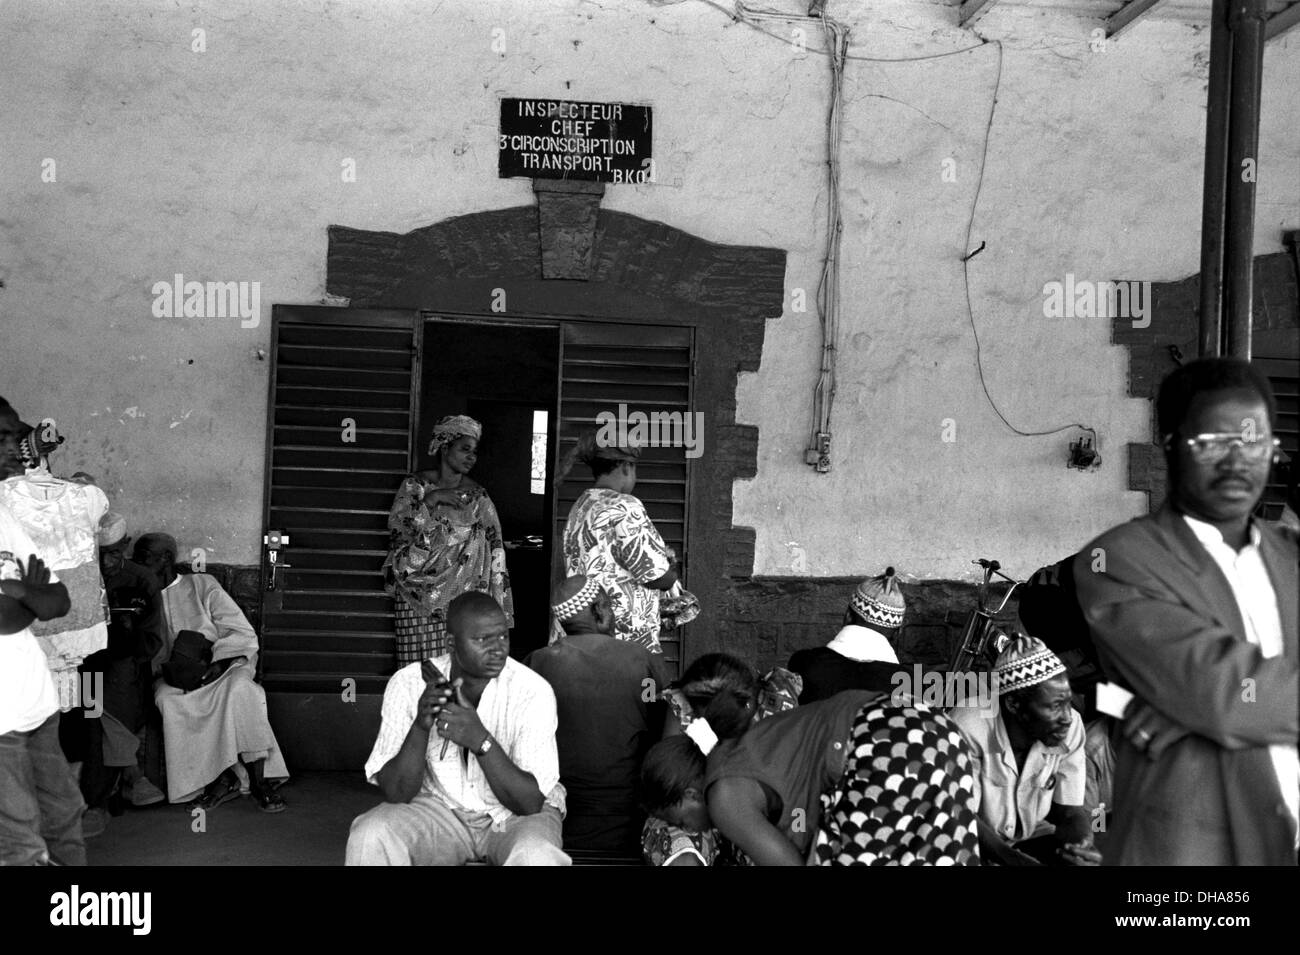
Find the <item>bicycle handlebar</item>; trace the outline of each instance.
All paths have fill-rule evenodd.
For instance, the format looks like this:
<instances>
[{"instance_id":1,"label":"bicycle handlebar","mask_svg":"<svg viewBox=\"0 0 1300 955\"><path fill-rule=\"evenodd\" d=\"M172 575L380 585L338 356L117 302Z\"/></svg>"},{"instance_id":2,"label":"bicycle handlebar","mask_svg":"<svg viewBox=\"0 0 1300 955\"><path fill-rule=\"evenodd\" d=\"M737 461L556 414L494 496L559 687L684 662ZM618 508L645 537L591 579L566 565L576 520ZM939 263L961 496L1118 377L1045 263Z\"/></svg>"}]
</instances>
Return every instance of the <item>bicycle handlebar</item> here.
<instances>
[{"instance_id":1,"label":"bicycle handlebar","mask_svg":"<svg viewBox=\"0 0 1300 955\"><path fill-rule=\"evenodd\" d=\"M971 562L983 567L985 574L985 582L986 586L995 575L1010 583L1018 585L1024 583L1001 572L1001 563L996 560L978 559Z\"/></svg>"},{"instance_id":2,"label":"bicycle handlebar","mask_svg":"<svg viewBox=\"0 0 1300 955\"><path fill-rule=\"evenodd\" d=\"M1001 647L996 646L993 618L1004 610L1015 590L1024 583L1001 572L1001 562L982 558L971 561L984 569L984 579L978 590L975 609L970 613L957 651L950 665L952 671L968 670L978 663L991 664L990 653L992 647L994 656ZM995 605L988 601L991 579L995 575L1010 583Z\"/></svg>"}]
</instances>

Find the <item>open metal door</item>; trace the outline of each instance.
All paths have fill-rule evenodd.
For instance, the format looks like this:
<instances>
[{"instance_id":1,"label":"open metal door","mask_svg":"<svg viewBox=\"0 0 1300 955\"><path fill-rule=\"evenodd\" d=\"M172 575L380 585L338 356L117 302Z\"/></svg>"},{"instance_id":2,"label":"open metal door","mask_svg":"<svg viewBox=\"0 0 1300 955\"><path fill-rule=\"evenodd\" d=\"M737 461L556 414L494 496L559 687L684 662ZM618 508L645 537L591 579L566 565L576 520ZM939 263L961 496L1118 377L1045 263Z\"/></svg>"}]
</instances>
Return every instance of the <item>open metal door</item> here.
<instances>
[{"instance_id":1,"label":"open metal door","mask_svg":"<svg viewBox=\"0 0 1300 955\"><path fill-rule=\"evenodd\" d=\"M384 592L381 569L388 550L387 520L395 492L412 465L411 438L417 406L420 324L418 312L276 305L273 310L270 397L268 412L262 604L263 679L268 690L328 694L335 698L350 687L357 693L381 693L395 662L392 601Z\"/></svg>"},{"instance_id":2,"label":"open metal door","mask_svg":"<svg viewBox=\"0 0 1300 955\"><path fill-rule=\"evenodd\" d=\"M654 326L619 323L565 322L563 331L559 457L562 461L585 429L593 428L602 411L617 415L623 405L628 414L662 412L688 414L693 407L694 329L684 326ZM692 462L683 447L646 447L639 462L636 495L641 499L660 534L679 557L684 585L689 589L687 539ZM556 486L556 546L558 551L569 511L581 492L592 484L590 472L579 465ZM685 627L659 634L670 676L676 676L681 668Z\"/></svg>"}]
</instances>

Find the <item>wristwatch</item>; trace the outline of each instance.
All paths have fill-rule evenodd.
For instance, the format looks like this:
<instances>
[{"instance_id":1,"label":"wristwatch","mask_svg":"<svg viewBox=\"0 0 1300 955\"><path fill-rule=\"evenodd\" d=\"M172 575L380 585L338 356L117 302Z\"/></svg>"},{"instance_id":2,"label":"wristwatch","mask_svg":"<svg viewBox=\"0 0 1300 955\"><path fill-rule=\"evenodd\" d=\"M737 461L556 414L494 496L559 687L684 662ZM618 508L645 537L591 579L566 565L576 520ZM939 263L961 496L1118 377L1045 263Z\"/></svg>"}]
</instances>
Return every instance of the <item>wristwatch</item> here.
<instances>
[{"instance_id":1,"label":"wristwatch","mask_svg":"<svg viewBox=\"0 0 1300 955\"><path fill-rule=\"evenodd\" d=\"M485 737L485 738L482 744L475 751L476 755L480 757L484 756L493 748L493 741L490 734Z\"/></svg>"}]
</instances>

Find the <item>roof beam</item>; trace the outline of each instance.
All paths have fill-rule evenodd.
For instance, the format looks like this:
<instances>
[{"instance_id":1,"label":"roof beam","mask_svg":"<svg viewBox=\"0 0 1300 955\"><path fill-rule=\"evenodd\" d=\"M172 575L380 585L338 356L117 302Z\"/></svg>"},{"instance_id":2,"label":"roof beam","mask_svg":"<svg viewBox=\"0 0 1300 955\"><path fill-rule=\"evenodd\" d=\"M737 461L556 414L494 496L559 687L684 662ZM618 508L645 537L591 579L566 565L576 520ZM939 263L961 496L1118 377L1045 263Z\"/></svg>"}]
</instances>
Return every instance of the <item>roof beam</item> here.
<instances>
[{"instance_id":1,"label":"roof beam","mask_svg":"<svg viewBox=\"0 0 1300 955\"><path fill-rule=\"evenodd\" d=\"M994 4L997 0L963 0L959 8L959 26L969 26L981 18Z\"/></svg>"},{"instance_id":2,"label":"roof beam","mask_svg":"<svg viewBox=\"0 0 1300 955\"><path fill-rule=\"evenodd\" d=\"M1276 13L1265 21L1265 41L1271 40L1282 35L1300 23L1300 2L1293 2L1290 6Z\"/></svg>"},{"instance_id":3,"label":"roof beam","mask_svg":"<svg viewBox=\"0 0 1300 955\"><path fill-rule=\"evenodd\" d=\"M1145 17L1162 4L1165 0L1131 0L1106 19L1106 34L1108 38L1116 38L1140 20Z\"/></svg>"}]
</instances>

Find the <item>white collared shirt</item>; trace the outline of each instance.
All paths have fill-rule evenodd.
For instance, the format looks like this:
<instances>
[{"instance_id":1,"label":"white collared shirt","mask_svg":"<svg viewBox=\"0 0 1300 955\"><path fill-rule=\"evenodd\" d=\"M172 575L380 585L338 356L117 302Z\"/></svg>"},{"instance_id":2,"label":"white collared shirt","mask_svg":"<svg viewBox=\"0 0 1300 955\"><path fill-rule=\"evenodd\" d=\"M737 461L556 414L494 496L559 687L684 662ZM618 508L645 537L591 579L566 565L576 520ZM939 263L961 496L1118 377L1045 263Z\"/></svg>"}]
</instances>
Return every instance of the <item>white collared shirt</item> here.
<instances>
[{"instance_id":1,"label":"white collared shirt","mask_svg":"<svg viewBox=\"0 0 1300 955\"><path fill-rule=\"evenodd\" d=\"M1284 647L1281 618L1277 598L1259 547L1261 532L1253 522L1250 526L1249 542L1238 552L1226 543L1221 532L1209 523L1184 515L1185 521L1228 580L1244 624L1246 640L1259 647L1264 658L1282 656ZM1294 820L1300 820L1300 756L1295 745L1269 745L1269 750L1284 800ZM1296 836L1300 842L1300 829Z\"/></svg>"},{"instance_id":2,"label":"white collared shirt","mask_svg":"<svg viewBox=\"0 0 1300 955\"><path fill-rule=\"evenodd\" d=\"M565 813L565 789L561 786L556 742L557 712L553 690L544 678L512 659L508 659L500 675L489 681L476 708L480 721L517 768L533 775L548 804ZM494 823L503 823L513 815L493 792L475 754L469 753L467 766L456 743L448 744L445 757L441 756L444 741L435 727L429 734L421 793L435 796L451 809L489 814ZM390 679L383 697L381 729L365 768L368 781L377 784L377 774L400 750L413 723L425 685L419 663L412 663L397 671ZM451 655L431 658L440 673L451 673Z\"/></svg>"}]
</instances>

